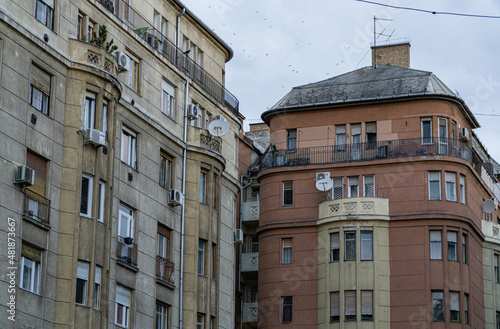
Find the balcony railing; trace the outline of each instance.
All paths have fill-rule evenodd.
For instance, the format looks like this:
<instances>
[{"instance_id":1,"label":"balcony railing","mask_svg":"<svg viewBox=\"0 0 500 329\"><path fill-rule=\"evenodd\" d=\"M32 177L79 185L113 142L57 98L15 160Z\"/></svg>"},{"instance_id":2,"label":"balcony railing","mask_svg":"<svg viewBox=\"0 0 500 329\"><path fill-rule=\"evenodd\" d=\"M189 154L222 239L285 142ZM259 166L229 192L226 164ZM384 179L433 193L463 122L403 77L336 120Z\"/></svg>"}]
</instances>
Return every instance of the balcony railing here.
<instances>
[{"instance_id":1,"label":"balcony railing","mask_svg":"<svg viewBox=\"0 0 500 329\"><path fill-rule=\"evenodd\" d=\"M126 264L130 265L134 267L137 267L137 244L134 243L128 244L125 242L125 238L119 236L118 238L117 251L117 259L122 262Z\"/></svg>"},{"instance_id":2,"label":"balcony railing","mask_svg":"<svg viewBox=\"0 0 500 329\"><path fill-rule=\"evenodd\" d=\"M153 48L157 50L172 64L185 73L198 85L221 104L226 106L233 111L234 115L238 115L239 107L239 100L233 95L220 83L200 66L192 59L178 48L156 29L144 18L129 5L129 1L117 0L113 2L109 0L98 0L106 9L128 26L143 39Z\"/></svg>"},{"instance_id":3,"label":"balcony railing","mask_svg":"<svg viewBox=\"0 0 500 329\"><path fill-rule=\"evenodd\" d=\"M342 163L347 162L377 160L409 157L438 155L443 156L450 156L464 159L473 164L477 171L481 174L481 162L478 158L474 156L472 150L464 143L458 140L443 138L430 138L422 139L409 139L363 143L313 147L309 148L301 148L285 150L270 150L260 159L252 167L258 166L254 169L261 170L279 167Z\"/></svg>"},{"instance_id":4,"label":"balcony railing","mask_svg":"<svg viewBox=\"0 0 500 329\"><path fill-rule=\"evenodd\" d=\"M241 272L254 272L258 271L258 263L259 255L258 251L253 253L242 253L241 266Z\"/></svg>"},{"instance_id":5,"label":"balcony railing","mask_svg":"<svg viewBox=\"0 0 500 329\"><path fill-rule=\"evenodd\" d=\"M174 284L173 276L174 272L174 263L160 256L156 256L156 277L161 280L168 283L173 284Z\"/></svg>"},{"instance_id":6,"label":"balcony railing","mask_svg":"<svg viewBox=\"0 0 500 329\"><path fill-rule=\"evenodd\" d=\"M245 222L254 221L258 221L259 219L259 201L255 201L253 202L244 202L243 201L241 215L242 213L242 220Z\"/></svg>"},{"instance_id":7,"label":"balcony railing","mask_svg":"<svg viewBox=\"0 0 500 329\"><path fill-rule=\"evenodd\" d=\"M24 192L23 212L23 216L34 220L46 225L50 224L49 218L50 214L50 201L44 197L28 189L27 188Z\"/></svg>"},{"instance_id":8,"label":"balcony railing","mask_svg":"<svg viewBox=\"0 0 500 329\"><path fill-rule=\"evenodd\" d=\"M255 303L243 303L243 322L246 323L254 323L258 321L258 303L254 302Z\"/></svg>"}]
</instances>

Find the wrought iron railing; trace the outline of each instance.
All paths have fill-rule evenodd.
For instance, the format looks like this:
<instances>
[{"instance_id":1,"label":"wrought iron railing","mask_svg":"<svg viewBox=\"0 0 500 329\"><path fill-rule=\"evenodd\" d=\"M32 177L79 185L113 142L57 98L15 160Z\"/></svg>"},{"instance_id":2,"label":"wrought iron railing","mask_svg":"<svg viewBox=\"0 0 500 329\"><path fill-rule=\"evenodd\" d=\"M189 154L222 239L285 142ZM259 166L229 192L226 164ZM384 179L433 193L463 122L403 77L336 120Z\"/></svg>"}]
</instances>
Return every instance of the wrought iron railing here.
<instances>
[{"instance_id":1,"label":"wrought iron railing","mask_svg":"<svg viewBox=\"0 0 500 329\"><path fill-rule=\"evenodd\" d=\"M122 262L129 265L136 267L137 267L137 244L133 243L127 244L125 240L130 238L124 238L119 236L118 238L117 249L117 259Z\"/></svg>"},{"instance_id":2,"label":"wrought iron railing","mask_svg":"<svg viewBox=\"0 0 500 329\"><path fill-rule=\"evenodd\" d=\"M174 284L173 273L174 275L174 267L175 269L174 263L160 256L156 256L156 277L161 280L165 282L167 282L171 284Z\"/></svg>"},{"instance_id":3,"label":"wrought iron railing","mask_svg":"<svg viewBox=\"0 0 500 329\"><path fill-rule=\"evenodd\" d=\"M24 189L24 196L25 194L23 205L23 216L30 218L46 225L50 225L50 200L28 189Z\"/></svg>"},{"instance_id":4,"label":"wrought iron railing","mask_svg":"<svg viewBox=\"0 0 500 329\"><path fill-rule=\"evenodd\" d=\"M129 1L119 0L112 1L108 0L98 0L107 10L117 17L128 26L143 39L153 48L157 50L172 64L185 73L199 86L220 103L226 106L230 109L237 115L239 110L239 100L233 95L220 83L185 53L178 48L156 29L144 18L129 5Z\"/></svg>"},{"instance_id":5,"label":"wrought iron railing","mask_svg":"<svg viewBox=\"0 0 500 329\"><path fill-rule=\"evenodd\" d=\"M471 149L464 143L457 140L445 138L430 138L420 139L409 139L386 141L352 144L348 144L291 149L287 150L271 150L264 155L262 159L258 162L260 170L279 167L296 166L319 164L331 164L347 162L376 160L407 157L441 155L462 158L473 164L477 171L480 173L482 163L478 157L474 155Z\"/></svg>"}]
</instances>

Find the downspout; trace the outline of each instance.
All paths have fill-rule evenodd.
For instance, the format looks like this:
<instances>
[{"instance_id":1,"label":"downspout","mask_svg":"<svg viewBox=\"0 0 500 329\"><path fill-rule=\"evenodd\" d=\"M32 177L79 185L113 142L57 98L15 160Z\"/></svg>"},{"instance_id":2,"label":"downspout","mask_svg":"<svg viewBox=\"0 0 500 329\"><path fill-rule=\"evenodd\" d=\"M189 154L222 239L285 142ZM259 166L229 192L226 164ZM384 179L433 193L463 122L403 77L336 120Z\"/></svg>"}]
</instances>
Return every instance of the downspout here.
<instances>
[{"instance_id":1,"label":"downspout","mask_svg":"<svg viewBox=\"0 0 500 329\"><path fill-rule=\"evenodd\" d=\"M186 169L187 147L187 125L188 119L187 117L188 105L189 83L190 81L189 76L186 80L185 91L185 98L184 121L184 125L183 140L184 144L183 155L182 183L182 196L183 194L182 202L181 225L181 234L180 257L180 286L179 309L179 328L182 329L183 327L183 289L184 257L184 243L185 221L185 206L186 184Z\"/></svg>"},{"instance_id":2,"label":"downspout","mask_svg":"<svg viewBox=\"0 0 500 329\"><path fill-rule=\"evenodd\" d=\"M240 190L240 200L239 223L239 228L242 229L242 212L244 192L245 188L252 184L253 180L250 175L246 174L247 175L241 175ZM241 268L242 251L243 245L238 245L238 255L239 259L238 260L239 264L238 271L238 291L241 295L240 298L240 329L242 328L243 316L243 294L241 294ZM249 183L243 186L243 183L245 179L250 179Z\"/></svg>"}]
</instances>

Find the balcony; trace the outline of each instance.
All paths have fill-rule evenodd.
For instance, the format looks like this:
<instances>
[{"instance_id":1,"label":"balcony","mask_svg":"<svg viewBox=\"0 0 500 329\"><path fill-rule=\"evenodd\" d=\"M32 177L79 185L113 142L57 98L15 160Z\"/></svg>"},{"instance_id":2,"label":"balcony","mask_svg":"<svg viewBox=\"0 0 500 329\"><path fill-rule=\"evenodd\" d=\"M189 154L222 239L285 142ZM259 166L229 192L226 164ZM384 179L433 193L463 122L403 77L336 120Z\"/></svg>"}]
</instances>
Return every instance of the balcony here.
<instances>
[{"instance_id":1,"label":"balcony","mask_svg":"<svg viewBox=\"0 0 500 329\"><path fill-rule=\"evenodd\" d=\"M243 320L242 318L243 323L254 323L258 321L258 303L243 303Z\"/></svg>"},{"instance_id":2,"label":"balcony","mask_svg":"<svg viewBox=\"0 0 500 329\"><path fill-rule=\"evenodd\" d=\"M124 238L119 236L117 240L117 260L120 262L136 268L137 268L137 244L133 243L127 244L126 241L127 238Z\"/></svg>"},{"instance_id":3,"label":"balcony","mask_svg":"<svg viewBox=\"0 0 500 329\"><path fill-rule=\"evenodd\" d=\"M259 256L258 252L253 252L255 253L242 253L241 264L241 272L257 272L258 270L258 260Z\"/></svg>"},{"instance_id":4,"label":"balcony","mask_svg":"<svg viewBox=\"0 0 500 329\"><path fill-rule=\"evenodd\" d=\"M242 221L245 222L259 221L259 202L257 201L255 202L244 202L242 206Z\"/></svg>"},{"instance_id":5,"label":"balcony","mask_svg":"<svg viewBox=\"0 0 500 329\"><path fill-rule=\"evenodd\" d=\"M412 139L385 141L353 144L322 146L307 148L300 148L288 150L281 150L269 151L250 167L254 170L262 170L280 167L298 166L341 163L389 159L415 157L430 156L450 156L464 159L473 165L481 175L481 161L475 156L470 148L463 142L456 140L444 138L428 138L424 140L420 139Z\"/></svg>"},{"instance_id":6,"label":"balcony","mask_svg":"<svg viewBox=\"0 0 500 329\"><path fill-rule=\"evenodd\" d=\"M173 285L174 285L174 281L173 277L174 271L174 263L160 256L156 256L156 278L168 284Z\"/></svg>"},{"instance_id":7,"label":"balcony","mask_svg":"<svg viewBox=\"0 0 500 329\"><path fill-rule=\"evenodd\" d=\"M44 197L28 189L24 189L23 212L23 217L27 218L40 223L48 227L50 223L50 201Z\"/></svg>"},{"instance_id":8,"label":"balcony","mask_svg":"<svg viewBox=\"0 0 500 329\"><path fill-rule=\"evenodd\" d=\"M319 205L319 216L318 225L328 222L346 220L368 220L372 219L379 220L389 220L389 199L384 198L357 197L359 198L348 198L325 201Z\"/></svg>"},{"instance_id":9,"label":"balcony","mask_svg":"<svg viewBox=\"0 0 500 329\"><path fill-rule=\"evenodd\" d=\"M185 54L156 29L126 2L122 0L115 0L114 3L109 0L97 0L108 11L126 25L148 43L152 48L156 50L168 61L180 70L188 75L192 80L196 84L222 105L227 107L236 115L238 115L239 107L239 102L235 96L230 93L227 89L193 60L189 56Z\"/></svg>"},{"instance_id":10,"label":"balcony","mask_svg":"<svg viewBox=\"0 0 500 329\"><path fill-rule=\"evenodd\" d=\"M118 66L116 60L112 54L106 51L102 48L88 42L83 41L74 39L69 39L69 50L72 57L71 58L73 61L97 68L97 69L105 71L114 76L118 75Z\"/></svg>"},{"instance_id":11,"label":"balcony","mask_svg":"<svg viewBox=\"0 0 500 329\"><path fill-rule=\"evenodd\" d=\"M482 231L485 236L485 238L487 241L495 243L500 244L500 224L495 222L491 221L491 214L482 214L484 215L482 216L488 220L483 219L482 222Z\"/></svg>"},{"instance_id":12,"label":"balcony","mask_svg":"<svg viewBox=\"0 0 500 329\"><path fill-rule=\"evenodd\" d=\"M219 155L222 155L222 139L219 137L214 137L210 135L208 131L202 128L193 127L189 126L188 131L187 141L189 145L205 149L213 152Z\"/></svg>"}]
</instances>

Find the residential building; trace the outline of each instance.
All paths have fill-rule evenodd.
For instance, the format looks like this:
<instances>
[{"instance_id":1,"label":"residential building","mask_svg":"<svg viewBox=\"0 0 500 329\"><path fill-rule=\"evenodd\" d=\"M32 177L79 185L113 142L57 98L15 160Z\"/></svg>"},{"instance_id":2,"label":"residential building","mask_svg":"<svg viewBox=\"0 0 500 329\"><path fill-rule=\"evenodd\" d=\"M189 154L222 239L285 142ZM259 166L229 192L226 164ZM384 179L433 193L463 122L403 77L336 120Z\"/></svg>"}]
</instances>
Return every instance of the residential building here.
<instances>
[{"instance_id":1,"label":"residential building","mask_svg":"<svg viewBox=\"0 0 500 329\"><path fill-rule=\"evenodd\" d=\"M15 299L15 323L4 316L0 320L1 328L147 328L232 328L234 323L235 248L234 235L239 187L238 170L238 135L242 122L237 100L225 87L225 64L233 55L232 49L179 0L141 2L132 0L60 1L38 0L29 2L5 1L0 6L0 63L1 83L0 112L1 160L2 164L0 207L4 216L0 236L7 243L8 233L14 233L11 252L0 255L0 266L6 270L12 253L17 267L14 290L9 290L10 278L3 273L0 277L2 312L7 313L9 298ZM210 134L209 125L213 120L226 121L227 134Z\"/></svg>"},{"instance_id":2,"label":"residential building","mask_svg":"<svg viewBox=\"0 0 500 329\"><path fill-rule=\"evenodd\" d=\"M294 88L261 116L270 129L270 143L264 154L239 172L245 184L244 198L258 188L258 225L246 230L245 240L258 241L257 304L257 328L449 328L493 328L499 309L499 296L496 280L499 246L497 205L489 213L483 214L483 201L500 198L497 166L484 149L473 131L479 124L465 102L432 73L409 68L409 42L374 49L376 64L322 81ZM247 143L247 162L257 151ZM248 215L243 204L241 214L243 224ZM243 324L255 328L255 322L246 322L243 308ZM244 260L242 256L240 272L244 278Z\"/></svg>"}]
</instances>

